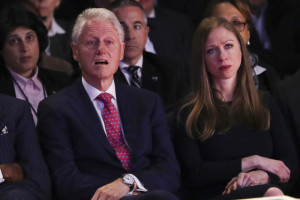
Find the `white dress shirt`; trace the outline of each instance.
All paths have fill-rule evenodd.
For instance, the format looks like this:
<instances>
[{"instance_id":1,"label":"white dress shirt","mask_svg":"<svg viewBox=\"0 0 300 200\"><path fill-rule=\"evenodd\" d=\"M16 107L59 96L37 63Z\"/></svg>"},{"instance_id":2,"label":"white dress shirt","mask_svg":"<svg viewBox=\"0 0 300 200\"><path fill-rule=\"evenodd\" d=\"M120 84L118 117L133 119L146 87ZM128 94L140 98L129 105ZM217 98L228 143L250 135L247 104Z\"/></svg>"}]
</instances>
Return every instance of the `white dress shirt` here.
<instances>
[{"instance_id":1,"label":"white dress shirt","mask_svg":"<svg viewBox=\"0 0 300 200\"><path fill-rule=\"evenodd\" d=\"M52 37L58 34L65 34L66 32L56 21L54 17L53 18L49 31L48 29L48 38ZM47 55L51 55L50 48L50 41L49 39L49 43L46 49L45 48L45 52Z\"/></svg>"}]
</instances>

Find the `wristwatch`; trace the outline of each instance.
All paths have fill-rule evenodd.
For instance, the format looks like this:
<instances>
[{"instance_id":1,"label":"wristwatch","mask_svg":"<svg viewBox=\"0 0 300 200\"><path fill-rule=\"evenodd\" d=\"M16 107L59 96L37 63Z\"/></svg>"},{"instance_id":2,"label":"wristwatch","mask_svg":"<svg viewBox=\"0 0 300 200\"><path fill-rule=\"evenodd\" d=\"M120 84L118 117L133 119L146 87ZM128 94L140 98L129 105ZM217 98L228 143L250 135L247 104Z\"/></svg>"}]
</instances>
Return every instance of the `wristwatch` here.
<instances>
[{"instance_id":1,"label":"wristwatch","mask_svg":"<svg viewBox=\"0 0 300 200\"><path fill-rule=\"evenodd\" d=\"M129 192L133 191L135 183L135 182L134 178L129 174L124 174L122 177L123 180L121 181L125 184L128 185L130 189Z\"/></svg>"},{"instance_id":2,"label":"wristwatch","mask_svg":"<svg viewBox=\"0 0 300 200\"><path fill-rule=\"evenodd\" d=\"M3 177L3 175L1 169L0 170L0 184L4 182L5 180Z\"/></svg>"}]
</instances>

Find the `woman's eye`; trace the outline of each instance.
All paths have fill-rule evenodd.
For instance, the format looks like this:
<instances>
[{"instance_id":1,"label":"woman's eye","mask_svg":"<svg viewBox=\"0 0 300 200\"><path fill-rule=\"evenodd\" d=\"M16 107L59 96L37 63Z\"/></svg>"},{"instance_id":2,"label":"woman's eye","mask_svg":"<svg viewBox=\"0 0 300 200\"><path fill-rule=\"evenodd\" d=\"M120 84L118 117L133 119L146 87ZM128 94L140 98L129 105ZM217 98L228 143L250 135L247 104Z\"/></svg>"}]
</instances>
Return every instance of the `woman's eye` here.
<instances>
[{"instance_id":1,"label":"woman's eye","mask_svg":"<svg viewBox=\"0 0 300 200\"><path fill-rule=\"evenodd\" d=\"M19 43L19 40L15 38L14 39L10 39L9 42L10 45L14 45Z\"/></svg>"},{"instance_id":2,"label":"woman's eye","mask_svg":"<svg viewBox=\"0 0 300 200\"><path fill-rule=\"evenodd\" d=\"M228 49L229 49L234 46L231 44L225 44L225 48Z\"/></svg>"},{"instance_id":3,"label":"woman's eye","mask_svg":"<svg viewBox=\"0 0 300 200\"><path fill-rule=\"evenodd\" d=\"M211 54L215 52L215 49L211 48L212 49L208 49L207 52L207 53Z\"/></svg>"},{"instance_id":4,"label":"woman's eye","mask_svg":"<svg viewBox=\"0 0 300 200\"><path fill-rule=\"evenodd\" d=\"M29 35L28 37L27 35L27 40L31 41L35 38L34 37L33 35Z\"/></svg>"},{"instance_id":5,"label":"woman's eye","mask_svg":"<svg viewBox=\"0 0 300 200\"><path fill-rule=\"evenodd\" d=\"M242 22L235 20L237 21L232 21L231 23L235 25L239 25L243 23Z\"/></svg>"}]
</instances>

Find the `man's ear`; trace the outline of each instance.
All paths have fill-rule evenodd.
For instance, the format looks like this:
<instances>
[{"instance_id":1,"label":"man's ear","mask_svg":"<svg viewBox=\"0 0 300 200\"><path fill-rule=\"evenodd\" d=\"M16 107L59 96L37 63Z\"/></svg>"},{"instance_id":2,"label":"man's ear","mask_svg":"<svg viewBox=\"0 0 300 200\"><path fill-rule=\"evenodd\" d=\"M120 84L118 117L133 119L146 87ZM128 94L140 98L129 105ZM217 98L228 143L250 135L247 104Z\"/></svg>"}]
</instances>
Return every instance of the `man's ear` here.
<instances>
[{"instance_id":1,"label":"man's ear","mask_svg":"<svg viewBox=\"0 0 300 200\"><path fill-rule=\"evenodd\" d=\"M120 55L120 60L123 60L124 56L125 47L125 43L123 41L121 44L120 52L121 50Z\"/></svg>"},{"instance_id":2,"label":"man's ear","mask_svg":"<svg viewBox=\"0 0 300 200\"><path fill-rule=\"evenodd\" d=\"M71 46L73 54L73 59L77 61L78 61L78 48L77 43L76 45L73 41L71 44Z\"/></svg>"},{"instance_id":3,"label":"man's ear","mask_svg":"<svg viewBox=\"0 0 300 200\"><path fill-rule=\"evenodd\" d=\"M61 3L61 0L56 0L55 7L56 8L58 8Z\"/></svg>"}]
</instances>

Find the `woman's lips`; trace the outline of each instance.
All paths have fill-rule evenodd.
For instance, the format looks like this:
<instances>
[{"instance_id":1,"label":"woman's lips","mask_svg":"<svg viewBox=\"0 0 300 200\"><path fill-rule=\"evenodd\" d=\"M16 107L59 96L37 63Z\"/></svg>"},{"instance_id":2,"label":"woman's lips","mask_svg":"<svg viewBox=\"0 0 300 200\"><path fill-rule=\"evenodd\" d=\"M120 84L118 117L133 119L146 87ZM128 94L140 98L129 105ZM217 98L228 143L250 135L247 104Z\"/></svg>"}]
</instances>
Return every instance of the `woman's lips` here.
<instances>
[{"instance_id":1,"label":"woman's lips","mask_svg":"<svg viewBox=\"0 0 300 200\"><path fill-rule=\"evenodd\" d=\"M231 65L224 65L218 68L222 71L225 71L231 68Z\"/></svg>"},{"instance_id":2,"label":"woman's lips","mask_svg":"<svg viewBox=\"0 0 300 200\"><path fill-rule=\"evenodd\" d=\"M30 56L24 56L26 57L21 57L20 61L21 59L21 63L22 61L24 63L25 61L25 63L30 61L32 57Z\"/></svg>"}]
</instances>

